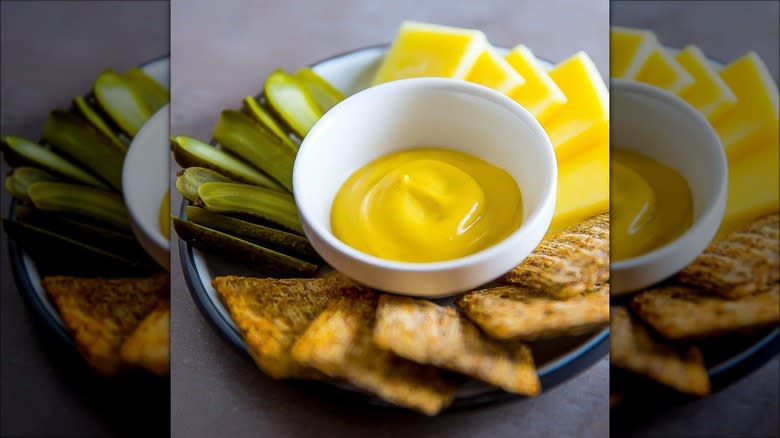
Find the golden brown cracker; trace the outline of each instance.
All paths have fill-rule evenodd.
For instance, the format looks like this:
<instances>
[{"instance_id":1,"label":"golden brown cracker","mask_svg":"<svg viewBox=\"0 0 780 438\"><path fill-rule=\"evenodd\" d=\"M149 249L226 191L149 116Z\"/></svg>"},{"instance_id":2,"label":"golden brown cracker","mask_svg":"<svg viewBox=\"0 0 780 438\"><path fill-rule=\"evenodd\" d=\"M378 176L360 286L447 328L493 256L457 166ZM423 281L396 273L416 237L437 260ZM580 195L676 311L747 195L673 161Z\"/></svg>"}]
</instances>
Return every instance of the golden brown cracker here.
<instances>
[{"instance_id":1,"label":"golden brown cracker","mask_svg":"<svg viewBox=\"0 0 780 438\"><path fill-rule=\"evenodd\" d=\"M532 253L521 263L505 275L504 279L508 282L547 292L562 297L574 296L609 280L609 214L603 214L589 218L570 228L553 234L544 239Z\"/></svg>"},{"instance_id":2,"label":"golden brown cracker","mask_svg":"<svg viewBox=\"0 0 780 438\"><path fill-rule=\"evenodd\" d=\"M757 293L733 300L697 290L687 286L674 285L648 290L638 294L631 299L630 305L636 314L662 336L669 339L699 339L758 328L780 322L780 304L777 283Z\"/></svg>"},{"instance_id":3,"label":"golden brown cracker","mask_svg":"<svg viewBox=\"0 0 780 438\"><path fill-rule=\"evenodd\" d=\"M677 274L676 278L682 282L698 288L710 290L723 296L733 298L745 296L755 292L770 284L780 280L780 244L778 238L780 234L780 216L776 213L755 220L744 228L730 233L714 241L689 265Z\"/></svg>"},{"instance_id":4,"label":"golden brown cracker","mask_svg":"<svg viewBox=\"0 0 780 438\"><path fill-rule=\"evenodd\" d=\"M120 356L125 363L144 368L160 376L169 375L170 371L170 303L169 299L162 299L153 311L147 315L125 341L120 350Z\"/></svg>"},{"instance_id":5,"label":"golden brown cracker","mask_svg":"<svg viewBox=\"0 0 780 438\"><path fill-rule=\"evenodd\" d=\"M316 378L320 376L317 372L296 362L292 357L290 351L297 338L305 331L308 326L326 306L329 300L338 296L341 290L340 286L329 279L320 278L304 279L285 279L221 276L213 279L212 284L219 294L239 329L250 353L259 367L270 376L276 378Z\"/></svg>"},{"instance_id":6,"label":"golden brown cracker","mask_svg":"<svg viewBox=\"0 0 780 438\"><path fill-rule=\"evenodd\" d=\"M473 321L488 334L497 339L531 340L586 333L606 325L609 320L609 284L604 284L582 295L566 298L557 298L535 290L518 286L505 286L468 292L457 299L455 304Z\"/></svg>"},{"instance_id":7,"label":"golden brown cracker","mask_svg":"<svg viewBox=\"0 0 780 438\"><path fill-rule=\"evenodd\" d=\"M611 322L610 339L611 343L610 358L611 365L648 377L660 383L682 392L705 396L710 390L710 384L700 351L695 346L675 346L662 343L653 337L646 327L632 318L624 307L613 307L611 313Z\"/></svg>"},{"instance_id":8,"label":"golden brown cracker","mask_svg":"<svg viewBox=\"0 0 780 438\"><path fill-rule=\"evenodd\" d=\"M414 362L442 367L498 386L510 392L531 395L539 394L541 387L529 347L519 342L501 342L489 338L454 308L441 306L429 301L389 295L382 295L379 302L373 336L375 344Z\"/></svg>"},{"instance_id":9,"label":"golden brown cracker","mask_svg":"<svg viewBox=\"0 0 780 438\"><path fill-rule=\"evenodd\" d=\"M293 356L296 360L309 365L334 378L342 378L360 388L371 392L383 399L404 407L415 409L429 415L434 415L452 402L456 386L441 369L412 362L376 346L373 341L373 333L378 295L370 290L354 290L349 296L334 299L299 338L292 349Z\"/></svg>"},{"instance_id":10,"label":"golden brown cracker","mask_svg":"<svg viewBox=\"0 0 780 438\"><path fill-rule=\"evenodd\" d=\"M134 331L139 324L155 307L159 300L167 296L169 289L167 272L148 278L88 278L65 276L52 276L42 279L42 286L52 298L67 328L72 334L80 352L90 366L103 375L115 375L126 367L120 356L119 351L126 338Z\"/></svg>"}]
</instances>

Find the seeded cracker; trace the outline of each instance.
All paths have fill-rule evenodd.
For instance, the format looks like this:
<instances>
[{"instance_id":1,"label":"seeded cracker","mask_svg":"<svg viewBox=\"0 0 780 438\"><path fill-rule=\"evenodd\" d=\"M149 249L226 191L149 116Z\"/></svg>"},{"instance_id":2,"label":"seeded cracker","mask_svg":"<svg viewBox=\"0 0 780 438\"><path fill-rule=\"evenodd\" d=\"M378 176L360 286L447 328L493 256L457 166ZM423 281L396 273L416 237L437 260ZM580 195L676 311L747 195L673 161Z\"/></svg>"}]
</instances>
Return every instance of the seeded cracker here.
<instances>
[{"instance_id":1,"label":"seeded cracker","mask_svg":"<svg viewBox=\"0 0 780 438\"><path fill-rule=\"evenodd\" d=\"M107 376L117 374L126 367L119 355L120 347L142 321L168 293L168 273L146 278L87 278L63 276L54 276L43 278L42 285L52 298L67 328L73 335L79 350L89 365L101 374Z\"/></svg>"},{"instance_id":2,"label":"seeded cracker","mask_svg":"<svg viewBox=\"0 0 780 438\"><path fill-rule=\"evenodd\" d=\"M531 340L591 332L609 323L609 285L605 284L582 295L569 298L557 298L544 293L517 286L504 286L470 292L463 295L455 303L466 315L492 337L504 340L512 339Z\"/></svg>"},{"instance_id":3,"label":"seeded cracker","mask_svg":"<svg viewBox=\"0 0 780 438\"><path fill-rule=\"evenodd\" d=\"M602 214L590 218L574 226L545 238L534 251L520 264L505 275L504 279L508 282L539 290L562 297L574 296L607 281L609 277L609 214Z\"/></svg>"},{"instance_id":4,"label":"seeded cracker","mask_svg":"<svg viewBox=\"0 0 780 438\"><path fill-rule=\"evenodd\" d=\"M610 339L611 343L610 360L611 365L637 373L682 392L698 395L707 395L710 390L710 384L700 351L695 346L683 346L677 347L660 343L652 337L649 331L641 324L633 320L624 307L613 307L611 314L611 324Z\"/></svg>"},{"instance_id":5,"label":"seeded cracker","mask_svg":"<svg viewBox=\"0 0 780 438\"><path fill-rule=\"evenodd\" d=\"M170 324L170 300L162 299L151 313L145 317L123 344L120 350L120 356L125 363L144 368L158 375L170 375L170 344L169 340Z\"/></svg>"},{"instance_id":6,"label":"seeded cracker","mask_svg":"<svg viewBox=\"0 0 780 438\"><path fill-rule=\"evenodd\" d=\"M780 234L780 215L772 214L754 221L743 229L730 233L724 237L713 242L688 266L675 276L679 281L703 289L707 289L726 297L735 298L749 295L780 279L780 244L778 238Z\"/></svg>"},{"instance_id":7,"label":"seeded cracker","mask_svg":"<svg viewBox=\"0 0 780 438\"><path fill-rule=\"evenodd\" d=\"M378 295L371 290L354 291L348 296L333 300L296 342L292 350L294 359L307 364L332 377L344 379L360 388L371 392L386 400L401 406L415 409L429 415L434 415L452 402L456 387L440 369L411 362L376 346L373 341L373 333Z\"/></svg>"},{"instance_id":8,"label":"seeded cracker","mask_svg":"<svg viewBox=\"0 0 780 438\"><path fill-rule=\"evenodd\" d=\"M678 340L683 339L699 339L763 327L780 322L780 304L778 292L778 285L774 284L755 294L732 300L684 286L676 285L645 291L632 298L631 306L635 313L665 338Z\"/></svg>"},{"instance_id":9,"label":"seeded cracker","mask_svg":"<svg viewBox=\"0 0 780 438\"><path fill-rule=\"evenodd\" d=\"M442 307L430 301L387 295L380 298L377 314L377 320L373 335L376 344L412 361L442 367L484 381L514 393L537 395L541 389L529 347L519 342L502 342L494 340L485 335L470 321L452 307Z\"/></svg>"},{"instance_id":10,"label":"seeded cracker","mask_svg":"<svg viewBox=\"0 0 780 438\"><path fill-rule=\"evenodd\" d=\"M329 300L340 295L342 290L327 279L266 279L230 276L214 277L212 284L222 298L248 347L250 353L259 367L270 376L276 378L318 378L322 376L314 370L300 364L293 359L290 351L297 338L305 331L308 326L326 306Z\"/></svg>"}]
</instances>

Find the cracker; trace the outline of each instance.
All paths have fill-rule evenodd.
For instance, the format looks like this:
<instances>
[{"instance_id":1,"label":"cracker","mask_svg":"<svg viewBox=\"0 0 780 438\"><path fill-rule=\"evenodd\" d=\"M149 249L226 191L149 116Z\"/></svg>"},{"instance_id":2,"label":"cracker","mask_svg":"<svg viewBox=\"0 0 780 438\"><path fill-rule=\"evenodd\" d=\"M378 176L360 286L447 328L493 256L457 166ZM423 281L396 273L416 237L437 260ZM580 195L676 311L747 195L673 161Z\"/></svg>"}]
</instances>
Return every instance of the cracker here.
<instances>
[{"instance_id":1,"label":"cracker","mask_svg":"<svg viewBox=\"0 0 780 438\"><path fill-rule=\"evenodd\" d=\"M648 377L653 380L682 392L698 395L707 395L710 390L710 384L700 350L693 346L675 346L662 343L655 339L648 330L641 323L634 321L625 308L621 307L613 307L611 313L611 325L610 338L611 342L610 359L611 365Z\"/></svg>"},{"instance_id":2,"label":"cracker","mask_svg":"<svg viewBox=\"0 0 780 438\"><path fill-rule=\"evenodd\" d=\"M780 244L778 238L780 234L780 215L772 214L755 220L743 229L732 232L723 237L714 241L689 265L675 276L679 281L702 289L706 289L726 297L735 298L749 295L780 279Z\"/></svg>"},{"instance_id":3,"label":"cracker","mask_svg":"<svg viewBox=\"0 0 780 438\"><path fill-rule=\"evenodd\" d=\"M126 367L119 354L120 349L125 340L154 308L160 300L168 295L168 273L146 278L87 278L67 276L55 276L45 277L42 281L42 286L52 298L60 314L65 325L72 334L80 352L90 366L103 375L110 376L123 371Z\"/></svg>"},{"instance_id":4,"label":"cracker","mask_svg":"<svg viewBox=\"0 0 780 438\"><path fill-rule=\"evenodd\" d=\"M259 367L270 376L276 378L318 378L322 376L316 371L298 363L292 357L290 351L295 341L326 306L329 300L338 296L343 289L328 279L317 278L309 279L285 279L221 276L213 279L212 284L219 294L229 311L247 345L249 352Z\"/></svg>"},{"instance_id":5,"label":"cracker","mask_svg":"<svg viewBox=\"0 0 780 438\"><path fill-rule=\"evenodd\" d=\"M456 389L455 385L441 369L414 363L376 346L373 341L373 333L378 295L370 290L354 291L350 295L333 300L297 341L292 350L293 358L335 378L343 378L359 388L369 391L392 403L417 410L429 415L434 415L451 403Z\"/></svg>"},{"instance_id":6,"label":"cracker","mask_svg":"<svg viewBox=\"0 0 780 438\"><path fill-rule=\"evenodd\" d=\"M155 374L163 376L170 374L170 344L169 340L170 326L170 300L162 299L151 313L147 315L125 341L120 350L120 356L125 363L144 368Z\"/></svg>"},{"instance_id":7,"label":"cracker","mask_svg":"<svg viewBox=\"0 0 780 438\"><path fill-rule=\"evenodd\" d=\"M698 339L745 331L778 323L780 319L778 284L774 284L755 294L732 300L681 285L673 285L645 291L633 297L630 303L631 307L639 317L665 338L678 340L685 339Z\"/></svg>"},{"instance_id":8,"label":"cracker","mask_svg":"<svg viewBox=\"0 0 780 438\"><path fill-rule=\"evenodd\" d=\"M609 320L609 285L605 284L587 293L569 298L557 298L535 290L518 286L505 286L468 292L457 299L455 304L474 322L493 338L505 340L511 339L524 340L531 340L591 332L607 324Z\"/></svg>"},{"instance_id":9,"label":"cracker","mask_svg":"<svg viewBox=\"0 0 780 438\"><path fill-rule=\"evenodd\" d=\"M430 301L387 295L380 298L377 314L377 319L373 334L374 343L414 362L442 367L498 386L510 392L531 395L538 395L541 389L529 347L519 342L499 342L488 337L453 307L442 307Z\"/></svg>"},{"instance_id":10,"label":"cracker","mask_svg":"<svg viewBox=\"0 0 780 438\"><path fill-rule=\"evenodd\" d=\"M521 263L504 276L505 281L563 297L574 296L609 280L609 214L602 214L590 218L560 232L554 233L543 240L533 252Z\"/></svg>"}]
</instances>

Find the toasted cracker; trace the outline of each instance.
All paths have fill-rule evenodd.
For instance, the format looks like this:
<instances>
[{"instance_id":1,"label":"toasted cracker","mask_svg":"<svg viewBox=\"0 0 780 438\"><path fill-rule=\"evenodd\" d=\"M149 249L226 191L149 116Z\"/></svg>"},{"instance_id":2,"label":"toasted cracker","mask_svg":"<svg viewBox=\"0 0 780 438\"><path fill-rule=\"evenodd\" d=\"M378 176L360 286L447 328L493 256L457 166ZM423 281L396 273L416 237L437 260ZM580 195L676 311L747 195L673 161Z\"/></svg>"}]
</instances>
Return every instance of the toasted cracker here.
<instances>
[{"instance_id":1,"label":"toasted cracker","mask_svg":"<svg viewBox=\"0 0 780 438\"><path fill-rule=\"evenodd\" d=\"M332 377L345 379L358 387L376 394L381 398L404 407L412 408L429 415L434 415L452 402L456 386L441 369L411 362L376 346L373 341L373 332L378 295L370 290L354 291L350 295L333 300L297 341L292 350L294 358L315 368Z\"/></svg>"},{"instance_id":2,"label":"toasted cracker","mask_svg":"<svg viewBox=\"0 0 780 438\"><path fill-rule=\"evenodd\" d=\"M726 297L736 298L749 295L780 279L780 244L778 238L780 234L780 215L772 214L758 219L740 230L735 231L713 242L689 265L675 276L680 281L695 287L712 291Z\"/></svg>"},{"instance_id":3,"label":"toasted cracker","mask_svg":"<svg viewBox=\"0 0 780 438\"><path fill-rule=\"evenodd\" d=\"M162 299L158 304L156 308L145 317L123 344L120 350L120 356L125 363L144 368L158 375L164 376L170 374L170 303L169 299Z\"/></svg>"},{"instance_id":4,"label":"toasted cracker","mask_svg":"<svg viewBox=\"0 0 780 438\"><path fill-rule=\"evenodd\" d=\"M318 278L308 279L282 279L223 276L212 279L212 284L219 294L241 332L250 353L259 367L270 376L276 378L317 378L322 376L311 368L301 365L292 358L290 351L296 340L325 307L330 299L340 295L342 288L329 279Z\"/></svg>"},{"instance_id":5,"label":"toasted cracker","mask_svg":"<svg viewBox=\"0 0 780 438\"><path fill-rule=\"evenodd\" d=\"M610 359L611 365L640 374L682 392L705 396L710 390L710 384L700 350L693 346L675 346L662 343L653 337L646 327L632 318L624 307L613 307L611 313L611 325L610 338L611 342Z\"/></svg>"},{"instance_id":6,"label":"toasted cracker","mask_svg":"<svg viewBox=\"0 0 780 438\"><path fill-rule=\"evenodd\" d=\"M442 367L498 386L510 392L531 395L539 394L541 387L534 365L530 347L518 342L501 342L489 338L453 307L442 307L430 301L389 295L383 295L380 299L377 312L377 319L373 334L374 343L414 362Z\"/></svg>"},{"instance_id":7,"label":"toasted cracker","mask_svg":"<svg viewBox=\"0 0 780 438\"><path fill-rule=\"evenodd\" d=\"M602 214L590 218L574 226L560 232L554 233L543 240L534 251L521 263L504 276L505 281L563 297L574 296L609 280L609 214Z\"/></svg>"},{"instance_id":8,"label":"toasted cracker","mask_svg":"<svg viewBox=\"0 0 780 438\"><path fill-rule=\"evenodd\" d=\"M737 332L747 331L780 322L779 288L777 283L755 294L732 300L684 286L674 285L648 290L633 297L630 304L636 314L662 336L669 339L699 339Z\"/></svg>"},{"instance_id":9,"label":"toasted cracker","mask_svg":"<svg viewBox=\"0 0 780 438\"><path fill-rule=\"evenodd\" d=\"M126 339L155 307L160 299L168 295L168 274L164 273L148 278L87 278L64 276L55 276L47 277L42 280L42 285L52 298L67 328L73 335L78 348L87 363L100 373L107 376L116 374L126 368L118 352Z\"/></svg>"},{"instance_id":10,"label":"toasted cracker","mask_svg":"<svg viewBox=\"0 0 780 438\"><path fill-rule=\"evenodd\" d=\"M511 339L529 340L587 333L606 325L609 320L609 285L605 284L582 295L569 298L558 298L529 288L517 286L505 286L468 292L457 299L455 304L474 322L493 338L505 340Z\"/></svg>"}]
</instances>

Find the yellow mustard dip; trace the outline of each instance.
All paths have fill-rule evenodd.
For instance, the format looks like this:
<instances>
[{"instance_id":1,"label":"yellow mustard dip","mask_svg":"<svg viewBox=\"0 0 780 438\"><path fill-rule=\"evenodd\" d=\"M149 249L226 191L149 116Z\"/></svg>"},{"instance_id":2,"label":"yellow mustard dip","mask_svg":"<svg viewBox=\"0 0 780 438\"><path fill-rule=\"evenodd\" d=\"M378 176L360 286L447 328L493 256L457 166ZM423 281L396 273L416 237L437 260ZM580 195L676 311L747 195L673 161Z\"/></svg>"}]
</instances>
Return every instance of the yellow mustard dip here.
<instances>
[{"instance_id":1,"label":"yellow mustard dip","mask_svg":"<svg viewBox=\"0 0 780 438\"><path fill-rule=\"evenodd\" d=\"M367 253L385 259L408 262L430 262L448 260L472 254L501 241L520 226L522 205L519 187L512 176L502 169L467 153L439 148L423 147L390 154L373 161L351 175L336 195L331 212L331 224L334 235L350 246Z\"/></svg>"},{"instance_id":2,"label":"yellow mustard dip","mask_svg":"<svg viewBox=\"0 0 780 438\"><path fill-rule=\"evenodd\" d=\"M641 154L620 149L612 149L611 154L611 224L610 239L612 243L611 256L612 260L622 260L645 254L670 242L687 230L692 225L692 199L689 187L685 179L675 170Z\"/></svg>"},{"instance_id":3,"label":"yellow mustard dip","mask_svg":"<svg viewBox=\"0 0 780 438\"><path fill-rule=\"evenodd\" d=\"M170 191L166 191L161 201L159 212L159 223L160 229L164 237L169 239L170 237L169 233L170 223Z\"/></svg>"}]
</instances>

